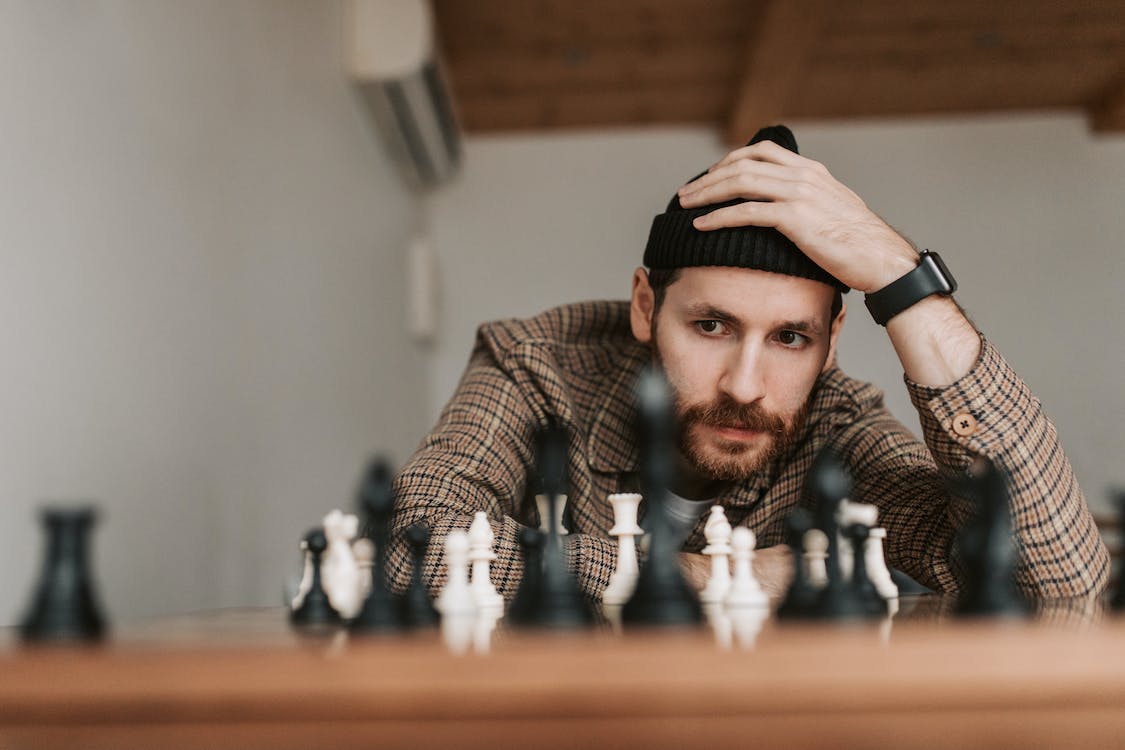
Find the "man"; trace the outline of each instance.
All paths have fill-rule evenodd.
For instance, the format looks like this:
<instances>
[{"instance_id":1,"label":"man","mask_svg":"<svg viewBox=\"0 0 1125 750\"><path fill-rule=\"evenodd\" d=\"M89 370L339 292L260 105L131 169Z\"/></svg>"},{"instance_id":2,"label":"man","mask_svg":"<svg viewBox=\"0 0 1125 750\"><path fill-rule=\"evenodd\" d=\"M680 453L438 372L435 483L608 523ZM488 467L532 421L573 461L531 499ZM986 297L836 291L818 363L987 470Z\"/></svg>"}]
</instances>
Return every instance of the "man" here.
<instances>
[{"instance_id":1,"label":"man","mask_svg":"<svg viewBox=\"0 0 1125 750\"><path fill-rule=\"evenodd\" d=\"M854 499L878 505L889 563L934 589L955 593L962 583L952 540L972 510L965 499L949 495L948 480L964 473L975 456L986 455L1011 477L1013 528L1022 553L1016 580L1027 593L1041 597L1081 596L1101 590L1107 579L1109 561L1074 475L1038 402L990 344L972 326L950 295L955 285L938 257L917 251L820 164L799 155L792 134L782 126L766 129L678 191L663 214L654 219L643 268L634 273L630 303L598 302L561 306L528 320L482 325L467 371L436 427L397 478L396 534L414 522L427 524L435 534L424 572L433 586L443 580L440 545L449 529L467 527L477 509L489 513L497 539L493 578L506 597L513 596L522 571L516 538L520 525L535 525L533 435L542 426L561 423L569 433L569 551L581 585L596 600L607 583L615 561L609 493L637 490L638 453L632 387L642 366L657 360L673 388L682 435L672 510L687 526L682 562L692 582L703 585L703 511L715 502L724 506L732 524L747 524L759 538L756 566L767 587L778 593L789 576L790 556L782 544L784 518L800 502L803 480L816 453L831 444L847 463L855 481ZM835 364L835 348L847 311L840 296L850 288L864 293L872 316L885 327L904 369L906 385L923 425L924 445L885 410L878 389L845 376ZM392 577L399 588L406 585L410 565L400 544L391 553Z\"/></svg>"}]
</instances>

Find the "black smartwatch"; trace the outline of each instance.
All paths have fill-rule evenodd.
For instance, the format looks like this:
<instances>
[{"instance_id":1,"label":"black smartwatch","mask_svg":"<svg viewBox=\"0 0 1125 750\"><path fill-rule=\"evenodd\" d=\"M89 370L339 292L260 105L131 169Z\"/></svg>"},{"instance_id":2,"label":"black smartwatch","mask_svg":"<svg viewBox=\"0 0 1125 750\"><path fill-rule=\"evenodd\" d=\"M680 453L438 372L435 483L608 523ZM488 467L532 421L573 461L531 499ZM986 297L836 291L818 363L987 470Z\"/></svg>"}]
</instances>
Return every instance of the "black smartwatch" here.
<instances>
[{"instance_id":1,"label":"black smartwatch","mask_svg":"<svg viewBox=\"0 0 1125 750\"><path fill-rule=\"evenodd\" d=\"M885 326L890 319L925 298L935 294L950 295L957 290L957 283L937 253L926 250L921 253L918 267L878 291L865 295L865 303L876 323Z\"/></svg>"}]
</instances>

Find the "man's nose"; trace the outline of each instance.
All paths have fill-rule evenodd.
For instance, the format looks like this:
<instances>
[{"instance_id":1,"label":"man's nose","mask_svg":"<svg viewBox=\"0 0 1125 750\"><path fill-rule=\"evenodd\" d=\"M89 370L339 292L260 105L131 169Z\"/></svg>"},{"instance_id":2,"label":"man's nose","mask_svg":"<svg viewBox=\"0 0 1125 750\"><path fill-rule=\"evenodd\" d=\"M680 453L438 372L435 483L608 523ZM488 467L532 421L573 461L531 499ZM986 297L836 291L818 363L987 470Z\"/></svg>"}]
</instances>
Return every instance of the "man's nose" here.
<instances>
[{"instance_id":1,"label":"man's nose","mask_svg":"<svg viewBox=\"0 0 1125 750\"><path fill-rule=\"evenodd\" d=\"M734 351L719 383L720 390L738 403L747 404L757 401L765 396L765 382L763 368L763 353L760 346L748 343Z\"/></svg>"}]
</instances>

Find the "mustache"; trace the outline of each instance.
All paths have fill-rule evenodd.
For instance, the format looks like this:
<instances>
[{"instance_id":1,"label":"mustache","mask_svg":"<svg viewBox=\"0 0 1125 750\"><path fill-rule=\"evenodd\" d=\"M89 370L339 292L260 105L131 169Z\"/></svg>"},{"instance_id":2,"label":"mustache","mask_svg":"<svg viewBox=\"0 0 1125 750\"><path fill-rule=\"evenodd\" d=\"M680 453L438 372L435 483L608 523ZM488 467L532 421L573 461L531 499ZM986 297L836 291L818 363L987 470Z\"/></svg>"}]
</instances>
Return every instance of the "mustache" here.
<instances>
[{"instance_id":1,"label":"mustache","mask_svg":"<svg viewBox=\"0 0 1125 750\"><path fill-rule=\"evenodd\" d=\"M698 424L782 435L786 430L786 423L781 417L766 410L758 403L742 404L728 398L724 398L708 404L698 404L685 408L680 415L681 425L685 427L691 424Z\"/></svg>"}]
</instances>

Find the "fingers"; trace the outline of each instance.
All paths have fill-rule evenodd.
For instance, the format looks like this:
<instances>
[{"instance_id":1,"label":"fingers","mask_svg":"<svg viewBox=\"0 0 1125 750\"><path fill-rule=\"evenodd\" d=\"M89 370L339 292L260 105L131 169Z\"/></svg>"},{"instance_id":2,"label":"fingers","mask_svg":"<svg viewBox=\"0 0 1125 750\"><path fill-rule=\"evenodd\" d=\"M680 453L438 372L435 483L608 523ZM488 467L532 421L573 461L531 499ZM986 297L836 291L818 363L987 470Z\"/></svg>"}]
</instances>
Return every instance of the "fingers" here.
<instances>
[{"instance_id":1,"label":"fingers","mask_svg":"<svg viewBox=\"0 0 1125 750\"><path fill-rule=\"evenodd\" d=\"M755 202L749 202L718 209L695 219L692 225L697 229L703 231L729 227L753 226L778 228L784 208L783 204Z\"/></svg>"},{"instance_id":2,"label":"fingers","mask_svg":"<svg viewBox=\"0 0 1125 750\"><path fill-rule=\"evenodd\" d=\"M762 141L755 144L739 148L729 153L712 167L712 170L743 159L748 159L756 161L788 166L807 166L818 163L812 160L795 153L771 141Z\"/></svg>"},{"instance_id":3,"label":"fingers","mask_svg":"<svg viewBox=\"0 0 1125 750\"><path fill-rule=\"evenodd\" d=\"M721 202L736 197L765 200L783 200L792 196L794 187L792 171L776 165L747 161L739 161L715 169L681 188L678 192L681 204L685 207L701 206Z\"/></svg>"}]
</instances>

